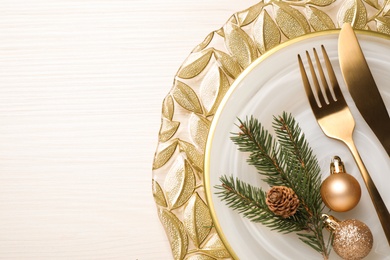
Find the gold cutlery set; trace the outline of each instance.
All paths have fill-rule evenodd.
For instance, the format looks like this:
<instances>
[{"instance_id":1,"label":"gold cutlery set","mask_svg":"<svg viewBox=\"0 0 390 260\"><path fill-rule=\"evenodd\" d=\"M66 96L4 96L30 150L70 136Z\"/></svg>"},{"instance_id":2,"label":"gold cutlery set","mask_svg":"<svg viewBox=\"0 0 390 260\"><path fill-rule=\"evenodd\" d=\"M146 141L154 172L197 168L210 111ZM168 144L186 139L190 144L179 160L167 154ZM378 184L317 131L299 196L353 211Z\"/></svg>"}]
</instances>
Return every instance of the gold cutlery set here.
<instances>
[{"instance_id":1,"label":"gold cutlery set","mask_svg":"<svg viewBox=\"0 0 390 260\"><path fill-rule=\"evenodd\" d=\"M355 121L351 112L344 98L330 61L324 46L321 46L322 55L325 63L327 78L321 65L320 59L316 49L313 49L314 58L317 69L315 67L308 51L306 51L306 57L311 76L311 81L308 76L302 58L298 54L298 59L303 83L312 111L320 127L326 136L343 142L349 149L352 154L359 169L380 221L389 244L390 246L390 214L375 184L365 166L354 143L353 137L353 133L355 126ZM385 105L379 92L352 27L346 23L341 30L338 44L339 60L343 77L350 93L359 111L367 123L379 140L390 157L390 119ZM317 74L319 75L320 81L318 79Z\"/></svg>"}]
</instances>

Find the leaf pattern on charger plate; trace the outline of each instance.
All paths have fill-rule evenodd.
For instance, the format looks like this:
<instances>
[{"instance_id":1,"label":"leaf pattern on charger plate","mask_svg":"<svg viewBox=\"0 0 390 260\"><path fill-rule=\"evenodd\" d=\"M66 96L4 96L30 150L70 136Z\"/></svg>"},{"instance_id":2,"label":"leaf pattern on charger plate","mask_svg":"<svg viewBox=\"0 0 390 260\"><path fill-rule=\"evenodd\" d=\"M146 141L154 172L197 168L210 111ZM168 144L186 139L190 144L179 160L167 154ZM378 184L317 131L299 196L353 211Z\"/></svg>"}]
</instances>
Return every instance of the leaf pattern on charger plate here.
<instances>
[{"instance_id":1,"label":"leaf pattern on charger plate","mask_svg":"<svg viewBox=\"0 0 390 260\"><path fill-rule=\"evenodd\" d=\"M153 196L155 201L157 205L164 207L167 207L167 203L165 198L163 190L157 181L153 180L152 183Z\"/></svg>"},{"instance_id":2,"label":"leaf pattern on charger plate","mask_svg":"<svg viewBox=\"0 0 390 260\"><path fill-rule=\"evenodd\" d=\"M338 18L338 23L340 27L345 23L350 23L354 28L359 29L366 29L367 27L367 11L365 5L364 5L362 0L344 0L338 13L337 20Z\"/></svg>"},{"instance_id":3,"label":"leaf pattern on charger plate","mask_svg":"<svg viewBox=\"0 0 390 260\"><path fill-rule=\"evenodd\" d=\"M285 36L290 39L306 34L310 32L310 27L308 22L304 15L299 11L286 3L282 2L275 2L274 7L275 5L276 14L275 16L276 22Z\"/></svg>"},{"instance_id":4,"label":"leaf pattern on charger plate","mask_svg":"<svg viewBox=\"0 0 390 260\"><path fill-rule=\"evenodd\" d=\"M210 213L206 203L201 199L196 191L189 201L184 211L184 225L190 238L198 249L200 246L210 233L212 226L211 214Z\"/></svg>"},{"instance_id":5,"label":"leaf pattern on charger plate","mask_svg":"<svg viewBox=\"0 0 390 260\"><path fill-rule=\"evenodd\" d=\"M373 7L377 9L380 9L380 6L378 0L364 0L364 2Z\"/></svg>"},{"instance_id":6,"label":"leaf pattern on charger plate","mask_svg":"<svg viewBox=\"0 0 390 260\"><path fill-rule=\"evenodd\" d=\"M166 177L164 184L164 188L168 202L168 207L172 209L178 208L184 204L191 196L194 191L195 183L195 177L192 169L187 160L178 157L176 161L173 165L169 170Z\"/></svg>"},{"instance_id":7,"label":"leaf pattern on charger plate","mask_svg":"<svg viewBox=\"0 0 390 260\"><path fill-rule=\"evenodd\" d=\"M207 65L213 53L211 49L207 49L209 50L204 50L197 53L195 53L189 56L189 57L179 71L177 75L179 77L185 79L193 78L203 71L204 69Z\"/></svg>"},{"instance_id":8,"label":"leaf pattern on charger plate","mask_svg":"<svg viewBox=\"0 0 390 260\"><path fill-rule=\"evenodd\" d=\"M191 112L200 113L202 113L202 107L198 97L196 93L191 87L184 83L178 80L176 80L172 95L177 103L182 107L187 110Z\"/></svg>"},{"instance_id":9,"label":"leaf pattern on charger plate","mask_svg":"<svg viewBox=\"0 0 390 260\"><path fill-rule=\"evenodd\" d=\"M213 115L218 108L219 104L230 87L230 83L222 68L215 63L209 70L205 76L200 86L200 96L203 102L203 105L206 110L206 115L209 116Z\"/></svg>"},{"instance_id":10,"label":"leaf pattern on charger plate","mask_svg":"<svg viewBox=\"0 0 390 260\"><path fill-rule=\"evenodd\" d=\"M160 151L156 152L155 159L154 157L153 169L159 169L169 161L173 155L176 149L178 142L177 140L173 140L168 146L164 148Z\"/></svg>"},{"instance_id":11,"label":"leaf pattern on charger plate","mask_svg":"<svg viewBox=\"0 0 390 260\"><path fill-rule=\"evenodd\" d=\"M192 114L189 119L189 132L191 136L191 138L194 143L202 152L206 145L207 137L210 127L210 121L206 119L195 114Z\"/></svg>"},{"instance_id":12,"label":"leaf pattern on charger plate","mask_svg":"<svg viewBox=\"0 0 390 260\"><path fill-rule=\"evenodd\" d=\"M199 172L203 172L203 153L202 153L191 143L181 140L179 143L180 150L181 152L186 154L187 159L190 161L192 166L196 168Z\"/></svg>"},{"instance_id":13,"label":"leaf pattern on charger plate","mask_svg":"<svg viewBox=\"0 0 390 260\"><path fill-rule=\"evenodd\" d=\"M263 2L259 2L259 3L243 11L237 13L236 15L239 27L240 26L245 26L253 22L259 15L263 8L265 4Z\"/></svg>"},{"instance_id":14,"label":"leaf pattern on charger plate","mask_svg":"<svg viewBox=\"0 0 390 260\"><path fill-rule=\"evenodd\" d=\"M383 7L382 14L383 16L388 17L390 16L390 1L388 0L387 0L385 6Z\"/></svg>"},{"instance_id":15,"label":"leaf pattern on charger plate","mask_svg":"<svg viewBox=\"0 0 390 260\"><path fill-rule=\"evenodd\" d=\"M240 66L237 61L236 61L230 56L226 53L218 50L214 50L214 54L219 67L221 68L226 75L234 79L238 77L242 70Z\"/></svg>"},{"instance_id":16,"label":"leaf pattern on charger plate","mask_svg":"<svg viewBox=\"0 0 390 260\"><path fill-rule=\"evenodd\" d=\"M211 257L207 255L199 253L199 254L188 256L190 257L186 257L186 260L216 260L216 258Z\"/></svg>"},{"instance_id":17,"label":"leaf pattern on charger plate","mask_svg":"<svg viewBox=\"0 0 390 260\"><path fill-rule=\"evenodd\" d=\"M374 20L376 20L377 29L378 31L383 33L388 34L390 35L390 17L385 17L385 16L383 17L378 17Z\"/></svg>"},{"instance_id":18,"label":"leaf pattern on charger plate","mask_svg":"<svg viewBox=\"0 0 390 260\"><path fill-rule=\"evenodd\" d=\"M305 0L301 1L281 0L265 0L234 14L218 29L209 33L202 42L197 45L184 61L178 70L171 89L162 102L161 126L158 135L158 142L153 162L152 190L160 218L169 239L174 259L201 260L224 259L231 257L215 228L211 217L211 211L204 197L203 170L204 152L212 118L231 85L243 70L264 53L292 38L315 31L321 31L340 27L345 22L351 23L354 28L375 31L390 35L390 0L383 1L373 0Z\"/></svg>"},{"instance_id":19,"label":"leaf pattern on charger plate","mask_svg":"<svg viewBox=\"0 0 390 260\"><path fill-rule=\"evenodd\" d=\"M315 7L311 6L307 6L309 7L306 7L306 12L308 16L308 20L310 24L315 31L320 31L332 29L335 29L335 26L331 18L324 12Z\"/></svg>"},{"instance_id":20,"label":"leaf pattern on charger plate","mask_svg":"<svg viewBox=\"0 0 390 260\"><path fill-rule=\"evenodd\" d=\"M162 223L166 230L171 247L174 259L183 259L187 252L188 244L188 238L186 233L184 227L183 223L178 219L176 215L169 211L161 207L158 211L159 217Z\"/></svg>"},{"instance_id":21,"label":"leaf pattern on charger plate","mask_svg":"<svg viewBox=\"0 0 390 260\"><path fill-rule=\"evenodd\" d=\"M262 54L276 46L281 42L281 34L279 28L276 23L269 14L266 10L263 10L257 18L254 24L253 34L257 47Z\"/></svg>"},{"instance_id":22,"label":"leaf pattern on charger plate","mask_svg":"<svg viewBox=\"0 0 390 260\"><path fill-rule=\"evenodd\" d=\"M311 0L307 2L308 5L306 6L310 6L310 4L317 6L323 7L328 6L335 2L337 0Z\"/></svg>"},{"instance_id":23,"label":"leaf pattern on charger plate","mask_svg":"<svg viewBox=\"0 0 390 260\"><path fill-rule=\"evenodd\" d=\"M196 53L201 51L205 49L210 43L213 40L215 32L210 32L212 33L209 33L203 41L204 42L202 42L195 47L191 53Z\"/></svg>"},{"instance_id":24,"label":"leaf pattern on charger plate","mask_svg":"<svg viewBox=\"0 0 390 260\"><path fill-rule=\"evenodd\" d=\"M174 104L173 99L171 95L167 95L164 100L163 102L162 109L162 117L168 119L168 120L172 120L174 113Z\"/></svg>"},{"instance_id":25,"label":"leaf pattern on charger plate","mask_svg":"<svg viewBox=\"0 0 390 260\"><path fill-rule=\"evenodd\" d=\"M163 142L168 141L176 132L180 124L180 122L176 121L172 121L165 118L163 118L162 121L160 130L159 135L159 140L161 140Z\"/></svg>"},{"instance_id":26,"label":"leaf pattern on charger plate","mask_svg":"<svg viewBox=\"0 0 390 260\"><path fill-rule=\"evenodd\" d=\"M200 252L202 252L217 258L225 258L230 256L229 252L227 250L224 245L222 241L217 234L213 234L206 243L204 247L200 249Z\"/></svg>"},{"instance_id":27,"label":"leaf pattern on charger plate","mask_svg":"<svg viewBox=\"0 0 390 260\"><path fill-rule=\"evenodd\" d=\"M242 68L248 67L258 56L256 49L254 47L255 45L253 41L243 29L237 25L232 21L227 23L224 28L225 40L226 47L229 51L233 58L239 63Z\"/></svg>"}]
</instances>

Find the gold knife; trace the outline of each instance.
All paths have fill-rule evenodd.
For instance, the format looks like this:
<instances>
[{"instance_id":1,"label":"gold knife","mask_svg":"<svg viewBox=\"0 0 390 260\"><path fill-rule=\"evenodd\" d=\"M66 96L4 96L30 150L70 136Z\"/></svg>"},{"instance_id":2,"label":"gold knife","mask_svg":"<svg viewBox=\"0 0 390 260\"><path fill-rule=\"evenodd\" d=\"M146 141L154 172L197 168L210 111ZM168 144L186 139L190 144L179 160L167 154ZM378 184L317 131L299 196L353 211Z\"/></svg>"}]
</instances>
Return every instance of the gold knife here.
<instances>
[{"instance_id":1,"label":"gold knife","mask_svg":"<svg viewBox=\"0 0 390 260\"><path fill-rule=\"evenodd\" d=\"M351 95L359 111L369 126L382 144L389 156L390 156L390 118L385 105L378 89L354 32L350 24L344 24L340 32L338 43L338 50L341 69L344 79Z\"/></svg>"}]
</instances>

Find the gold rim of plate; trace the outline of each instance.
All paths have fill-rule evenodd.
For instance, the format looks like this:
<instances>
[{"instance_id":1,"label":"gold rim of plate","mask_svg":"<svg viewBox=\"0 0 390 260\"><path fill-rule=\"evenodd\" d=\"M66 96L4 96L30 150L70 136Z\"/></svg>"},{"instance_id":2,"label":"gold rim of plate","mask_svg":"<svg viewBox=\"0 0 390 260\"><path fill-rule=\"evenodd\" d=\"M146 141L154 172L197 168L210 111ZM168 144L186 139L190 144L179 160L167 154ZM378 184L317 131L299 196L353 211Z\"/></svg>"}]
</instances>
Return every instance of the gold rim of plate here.
<instances>
[{"instance_id":1,"label":"gold rim of plate","mask_svg":"<svg viewBox=\"0 0 390 260\"><path fill-rule=\"evenodd\" d=\"M303 39L321 34L336 33L343 23L350 23L362 33L370 34L377 30L376 35L390 35L390 0L348 0L342 1L324 0L291 1L265 0L247 9L233 14L221 28L208 34L203 42L197 45L185 60L174 77L173 86L162 102L161 126L158 135L158 142L153 162L152 173L152 191L160 220L165 229L171 247L173 259L202 260L227 259L236 257L224 238L219 233L221 228L214 218L215 214L206 197L208 183L205 183L205 168L208 164L207 157L205 159L206 143L212 133L212 122L226 95L232 92L237 81L241 80L254 66L280 49Z\"/></svg>"},{"instance_id":2,"label":"gold rim of plate","mask_svg":"<svg viewBox=\"0 0 390 260\"><path fill-rule=\"evenodd\" d=\"M216 133L215 129L219 121L221 113L222 113L227 102L234 93L239 85L255 67L281 50L301 41L322 36L339 34L340 29L336 29L334 30L324 31L313 33L298 37L289 41L282 43L263 55L251 64L248 68L244 70L231 86L229 90L225 95L218 108L213 118L210 128L207 140L205 151L204 176L204 185L206 198L214 225L217 232L226 248L234 259L239 259L228 241L216 216L215 208L212 199L212 188L210 182L210 154L212 147L212 141ZM359 34L367 35L386 39L390 41L390 36L381 33L370 31L357 30L356 32Z\"/></svg>"}]
</instances>

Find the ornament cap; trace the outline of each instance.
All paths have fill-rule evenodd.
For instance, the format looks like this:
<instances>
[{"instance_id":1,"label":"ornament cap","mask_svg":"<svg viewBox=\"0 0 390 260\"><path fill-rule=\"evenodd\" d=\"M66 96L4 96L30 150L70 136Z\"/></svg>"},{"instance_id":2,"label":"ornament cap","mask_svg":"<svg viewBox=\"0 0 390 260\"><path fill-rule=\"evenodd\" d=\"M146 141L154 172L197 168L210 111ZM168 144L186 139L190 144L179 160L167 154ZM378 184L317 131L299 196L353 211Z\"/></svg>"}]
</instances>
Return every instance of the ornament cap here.
<instances>
[{"instance_id":1,"label":"ornament cap","mask_svg":"<svg viewBox=\"0 0 390 260\"><path fill-rule=\"evenodd\" d=\"M336 155L337 156L334 156L332 161L330 165L330 170L331 174L338 173L343 173L347 172L345 170L344 164L340 157Z\"/></svg>"},{"instance_id":2,"label":"ornament cap","mask_svg":"<svg viewBox=\"0 0 390 260\"><path fill-rule=\"evenodd\" d=\"M324 224L325 228L332 232L334 231L338 228L339 224L339 220L333 216L325 214L322 214L321 217Z\"/></svg>"}]
</instances>

